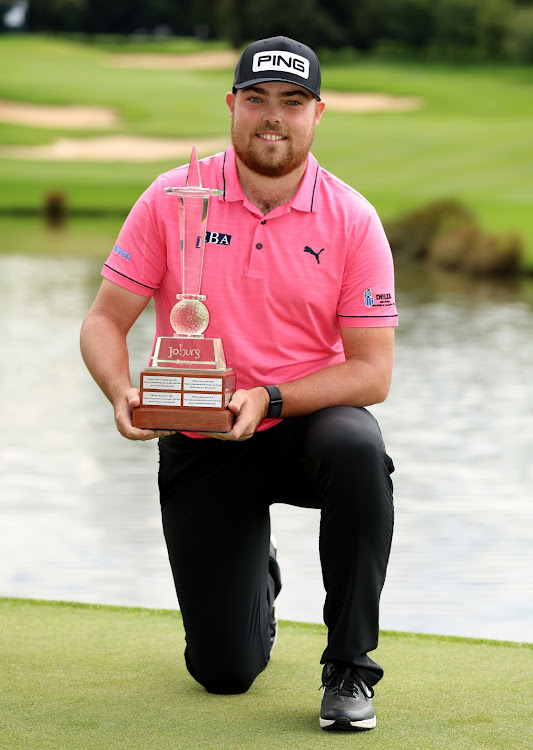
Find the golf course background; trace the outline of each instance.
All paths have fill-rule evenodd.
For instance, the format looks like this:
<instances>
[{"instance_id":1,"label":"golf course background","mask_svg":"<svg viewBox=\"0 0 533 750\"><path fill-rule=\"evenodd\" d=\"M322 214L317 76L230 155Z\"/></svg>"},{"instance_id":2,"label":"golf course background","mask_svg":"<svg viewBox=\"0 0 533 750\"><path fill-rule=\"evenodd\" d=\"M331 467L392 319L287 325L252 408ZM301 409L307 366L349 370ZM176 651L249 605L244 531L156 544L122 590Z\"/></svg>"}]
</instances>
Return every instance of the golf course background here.
<instances>
[{"instance_id":1,"label":"golf course background","mask_svg":"<svg viewBox=\"0 0 533 750\"><path fill-rule=\"evenodd\" d=\"M376 657L387 673L375 694L378 730L362 735L327 735L318 729L320 668L318 662L327 637L324 626L282 622L272 662L245 696L208 696L187 674L183 659L184 635L178 612L0 598L0 746L16 750L82 750L102 747L111 750L161 750L169 748L232 750L347 748L362 745L383 750L462 748L466 750L521 750L531 744L532 645L382 631ZM118 118L115 125L97 130L0 123L0 250L21 251L14 238L26 233L32 252L48 255L63 252L102 260L101 247L112 246L122 219L138 196L157 174L189 159L128 162L9 159L10 147L45 145L62 138L78 139L117 134L191 140L228 138L229 119L223 98L232 81L232 66L217 70L157 70L114 67L117 57L131 53L185 54L226 49L223 44L188 41L118 43L105 38L88 45L71 37L3 36L0 40L0 100L45 105L85 105L110 107ZM372 92L420 98L421 108L410 112L354 113L330 110L320 124L313 149L323 166L346 180L372 201L385 221L440 197L459 199L474 211L486 231L521 231L525 241L524 267L533 272L533 67L467 66L362 59L349 62L332 54L323 69L325 91ZM87 228L88 239L71 244L66 233L40 231L44 197L52 191L62 192L79 228Z\"/></svg>"},{"instance_id":2,"label":"golf course background","mask_svg":"<svg viewBox=\"0 0 533 750\"><path fill-rule=\"evenodd\" d=\"M462 66L436 63L396 62L362 59L347 63L331 55L323 68L323 90L345 92L376 92L405 97L420 97L421 107L416 111L362 113L329 111L317 131L313 151L323 165L359 190L376 206L385 223L402 213L442 197L462 200L487 232L521 232L525 243L524 267L533 272L533 67L504 65ZM223 98L232 81L232 67L215 70L164 70L114 67L118 55L134 52L188 53L224 49L222 44L183 40L155 43L96 41L90 44L68 38L19 35L0 38L0 100L49 105L97 105L112 108L118 123L108 128L78 130L0 123L0 211L3 215L39 212L47 192L62 191L72 212L125 215L137 197L158 174L188 159L168 159L151 162L48 161L6 158L9 147L45 145L59 138L87 138L110 133L163 138L228 138L229 118Z\"/></svg>"}]
</instances>

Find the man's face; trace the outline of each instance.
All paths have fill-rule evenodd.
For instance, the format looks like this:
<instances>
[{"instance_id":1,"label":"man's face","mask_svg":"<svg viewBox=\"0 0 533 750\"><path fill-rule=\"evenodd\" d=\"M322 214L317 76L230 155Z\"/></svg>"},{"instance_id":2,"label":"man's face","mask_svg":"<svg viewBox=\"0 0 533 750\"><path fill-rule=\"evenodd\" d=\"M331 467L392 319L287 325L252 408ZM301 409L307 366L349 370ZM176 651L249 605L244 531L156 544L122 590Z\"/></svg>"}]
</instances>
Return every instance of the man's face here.
<instances>
[{"instance_id":1,"label":"man's face","mask_svg":"<svg viewBox=\"0 0 533 750\"><path fill-rule=\"evenodd\" d=\"M235 95L228 93L226 99L232 119L231 136L236 154L245 166L257 174L270 177L280 177L288 174L299 167L305 162L313 140L315 130L325 106L324 102L319 102L306 90L292 83L278 82L267 82L237 91Z\"/></svg>"}]
</instances>

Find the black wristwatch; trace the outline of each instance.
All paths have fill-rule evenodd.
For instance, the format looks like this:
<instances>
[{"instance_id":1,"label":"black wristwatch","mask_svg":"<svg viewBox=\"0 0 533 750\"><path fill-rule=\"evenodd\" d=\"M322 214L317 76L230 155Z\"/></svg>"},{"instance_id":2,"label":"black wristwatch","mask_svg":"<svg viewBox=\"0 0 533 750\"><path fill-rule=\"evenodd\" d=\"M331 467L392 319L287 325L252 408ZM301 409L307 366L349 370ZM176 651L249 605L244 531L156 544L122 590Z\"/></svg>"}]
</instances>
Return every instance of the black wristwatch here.
<instances>
[{"instance_id":1,"label":"black wristwatch","mask_svg":"<svg viewBox=\"0 0 533 750\"><path fill-rule=\"evenodd\" d=\"M272 418L279 417L281 413L282 409L283 403L282 397L280 391L276 386L273 385L269 386L263 386L267 391L269 395L270 401L269 407L266 416L268 418Z\"/></svg>"}]
</instances>

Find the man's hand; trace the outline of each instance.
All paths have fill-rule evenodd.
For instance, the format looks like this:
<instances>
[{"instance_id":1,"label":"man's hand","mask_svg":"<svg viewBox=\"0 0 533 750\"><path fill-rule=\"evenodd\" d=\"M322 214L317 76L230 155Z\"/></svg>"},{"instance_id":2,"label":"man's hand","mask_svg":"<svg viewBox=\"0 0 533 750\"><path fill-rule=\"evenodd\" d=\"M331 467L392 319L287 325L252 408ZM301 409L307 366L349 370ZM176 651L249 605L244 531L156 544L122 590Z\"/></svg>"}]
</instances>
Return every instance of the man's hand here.
<instances>
[{"instance_id":1,"label":"man's hand","mask_svg":"<svg viewBox=\"0 0 533 750\"><path fill-rule=\"evenodd\" d=\"M143 441L155 438L165 437L174 433L176 431L161 431L137 428L133 427L132 422L133 409L140 405L140 397L139 390L132 387L125 392L123 396L119 398L116 404L114 404L115 416L115 421L117 429L123 437L132 440L139 440Z\"/></svg>"},{"instance_id":2,"label":"man's hand","mask_svg":"<svg viewBox=\"0 0 533 750\"><path fill-rule=\"evenodd\" d=\"M240 389L235 392L229 404L228 409L236 415L234 424L232 430L228 433L208 433L210 437L226 441L243 441L252 437L261 421L266 417L270 401L268 393L264 387L257 387L249 390Z\"/></svg>"}]
</instances>

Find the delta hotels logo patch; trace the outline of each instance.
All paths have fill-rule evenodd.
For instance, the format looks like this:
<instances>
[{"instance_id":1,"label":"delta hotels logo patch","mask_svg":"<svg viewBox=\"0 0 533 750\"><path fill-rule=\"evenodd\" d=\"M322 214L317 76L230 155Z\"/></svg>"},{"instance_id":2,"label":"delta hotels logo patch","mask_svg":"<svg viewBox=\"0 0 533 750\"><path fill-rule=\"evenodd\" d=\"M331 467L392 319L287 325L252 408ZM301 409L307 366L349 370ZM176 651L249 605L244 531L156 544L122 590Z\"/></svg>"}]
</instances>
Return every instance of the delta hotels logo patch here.
<instances>
[{"instance_id":1,"label":"delta hotels logo patch","mask_svg":"<svg viewBox=\"0 0 533 750\"><path fill-rule=\"evenodd\" d=\"M388 307L394 305L394 300L391 293L380 293L374 295L371 289L367 288L364 293L364 302L367 307Z\"/></svg>"}]
</instances>

